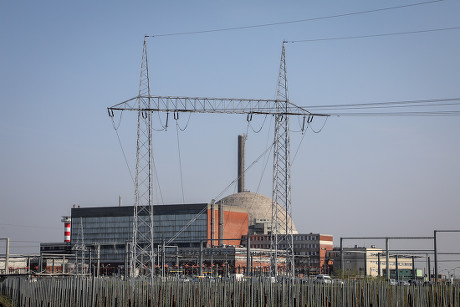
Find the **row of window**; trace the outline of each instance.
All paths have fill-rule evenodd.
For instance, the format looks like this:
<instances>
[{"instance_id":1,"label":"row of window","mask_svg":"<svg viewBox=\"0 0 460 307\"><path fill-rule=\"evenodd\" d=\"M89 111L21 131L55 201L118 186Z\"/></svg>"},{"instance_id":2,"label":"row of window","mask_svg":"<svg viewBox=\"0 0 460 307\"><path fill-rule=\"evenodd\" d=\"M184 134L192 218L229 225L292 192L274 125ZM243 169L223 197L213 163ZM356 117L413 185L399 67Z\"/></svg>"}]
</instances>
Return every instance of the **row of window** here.
<instances>
[{"instance_id":1,"label":"row of window","mask_svg":"<svg viewBox=\"0 0 460 307\"><path fill-rule=\"evenodd\" d=\"M102 221L104 222L84 222L82 226L83 229L94 228L113 228L128 227L132 227L133 223L128 221L126 222L108 222ZM157 227L165 227L169 226L182 227L188 225L189 221L154 221L153 225ZM190 227L194 226L207 227L206 221L196 221L190 225ZM75 223L72 229L81 229L80 224ZM149 224L145 221L139 221L137 225L144 225Z\"/></svg>"},{"instance_id":2,"label":"row of window","mask_svg":"<svg viewBox=\"0 0 460 307\"><path fill-rule=\"evenodd\" d=\"M293 241L317 241L317 236L298 235L293 235ZM271 240L271 237L269 236L251 236L251 240L254 241L267 241Z\"/></svg>"},{"instance_id":3,"label":"row of window","mask_svg":"<svg viewBox=\"0 0 460 307\"><path fill-rule=\"evenodd\" d=\"M403 266L412 267L412 263L406 262L398 262L398 266L401 267ZM386 261L381 261L380 264L381 266L385 266L386 265ZM372 263L376 265L378 265L378 261L372 261L369 263ZM395 262L390 262L390 266L395 266Z\"/></svg>"},{"instance_id":4,"label":"row of window","mask_svg":"<svg viewBox=\"0 0 460 307\"><path fill-rule=\"evenodd\" d=\"M93 222L104 222L127 221L132 221L134 216L130 215L131 216L114 216L92 217L87 216L85 217L77 217L79 218L73 217L72 222L76 222L80 223L81 219L84 221ZM166 214L162 215L154 215L154 220L163 220L172 221L181 220L185 220L189 221L197 215L195 214ZM148 220L150 216L139 215L137 220ZM206 215L197 218L197 220L206 220Z\"/></svg>"},{"instance_id":5,"label":"row of window","mask_svg":"<svg viewBox=\"0 0 460 307\"><path fill-rule=\"evenodd\" d=\"M82 224L74 220L74 226L72 229L72 236L75 237L81 232L83 232L83 236L94 235L107 234L123 236L123 234L132 235L132 221L130 222L128 217L105 217L103 218L84 218ZM181 220L177 219L176 221L160 221L154 222L154 233L162 234L164 237L169 236L169 237L174 235L184 227L189 222L186 220ZM201 232L205 233L207 229L206 219L198 219L188 227L185 232ZM139 232L143 232L147 233L151 230L143 223L145 221L140 221L139 225ZM167 235L164 233L174 233Z\"/></svg>"},{"instance_id":6,"label":"row of window","mask_svg":"<svg viewBox=\"0 0 460 307\"><path fill-rule=\"evenodd\" d=\"M126 222L133 222L133 216L119 216L117 217L87 217L73 218L72 223L76 226L80 224L81 222L86 223L103 223ZM185 221L183 222L187 223L197 215L191 214L174 214L172 215L154 215L153 221L156 222L166 221L169 222L173 221L178 222ZM200 216L193 222L195 223L206 222L208 217L204 216ZM151 219L147 216L138 216L138 221L148 221Z\"/></svg>"},{"instance_id":7,"label":"row of window","mask_svg":"<svg viewBox=\"0 0 460 307\"><path fill-rule=\"evenodd\" d=\"M301 235L294 235L293 237L294 241L308 241L308 240L312 241L316 241L318 240L318 236Z\"/></svg>"}]
</instances>

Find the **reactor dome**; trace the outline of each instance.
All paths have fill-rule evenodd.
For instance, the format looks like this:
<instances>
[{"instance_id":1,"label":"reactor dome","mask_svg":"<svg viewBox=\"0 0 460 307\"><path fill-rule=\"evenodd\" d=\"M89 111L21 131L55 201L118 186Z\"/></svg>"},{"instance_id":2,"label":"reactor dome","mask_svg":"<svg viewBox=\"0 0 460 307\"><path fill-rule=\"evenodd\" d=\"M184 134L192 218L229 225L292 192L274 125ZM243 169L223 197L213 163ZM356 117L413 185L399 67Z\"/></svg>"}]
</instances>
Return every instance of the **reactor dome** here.
<instances>
[{"instance_id":1,"label":"reactor dome","mask_svg":"<svg viewBox=\"0 0 460 307\"><path fill-rule=\"evenodd\" d=\"M227 196L218 201L218 203L227 206L233 206L246 209L248 212L249 228L254 230L258 229L260 230L255 232L261 232L261 226L265 224L265 232L270 230L272 215L272 200L265 196L257 193L244 191ZM278 233L286 233L286 212L282 206L278 205ZM288 216L288 226L291 222L294 235L298 233L294 224L290 216Z\"/></svg>"}]
</instances>

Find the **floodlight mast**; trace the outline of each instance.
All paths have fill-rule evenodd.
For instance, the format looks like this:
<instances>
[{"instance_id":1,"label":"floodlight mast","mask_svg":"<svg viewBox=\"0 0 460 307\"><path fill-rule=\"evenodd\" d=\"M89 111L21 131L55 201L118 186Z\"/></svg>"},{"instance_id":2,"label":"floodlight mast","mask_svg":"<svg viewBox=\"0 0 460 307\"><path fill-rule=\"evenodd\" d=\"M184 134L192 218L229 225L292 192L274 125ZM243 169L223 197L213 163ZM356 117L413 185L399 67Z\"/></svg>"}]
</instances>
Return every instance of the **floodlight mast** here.
<instances>
[{"instance_id":1,"label":"floodlight mast","mask_svg":"<svg viewBox=\"0 0 460 307\"><path fill-rule=\"evenodd\" d=\"M139 273L146 275L146 270L153 276L154 267L153 248L154 243L153 222L153 158L152 135L152 112L181 113L242 114L258 115L257 114L273 115L275 119L273 174L271 248L272 253L271 270L273 276L277 276L278 236L283 235L282 240L287 243L286 268L288 274L294 276L295 272L294 261L291 195L289 125L289 116L302 116L304 121L310 123L317 116L330 116L326 114L315 114L290 102L288 97L287 78L285 58L285 42L283 42L281 60L276 99L215 98L207 97L150 96L146 40L144 39L139 95L108 108L109 117L113 117L115 111L134 111L138 113L135 192L135 198L131 260L130 265L131 277ZM285 210L285 225L279 225L277 213L281 208Z\"/></svg>"}]
</instances>

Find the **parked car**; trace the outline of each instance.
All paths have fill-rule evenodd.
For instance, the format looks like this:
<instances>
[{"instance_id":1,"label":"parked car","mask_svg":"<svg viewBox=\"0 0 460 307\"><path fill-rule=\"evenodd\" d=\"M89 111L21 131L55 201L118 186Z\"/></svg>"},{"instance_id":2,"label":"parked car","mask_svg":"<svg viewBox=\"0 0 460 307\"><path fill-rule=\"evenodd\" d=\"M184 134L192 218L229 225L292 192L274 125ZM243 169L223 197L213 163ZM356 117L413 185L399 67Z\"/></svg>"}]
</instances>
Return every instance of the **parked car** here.
<instances>
[{"instance_id":1,"label":"parked car","mask_svg":"<svg viewBox=\"0 0 460 307\"><path fill-rule=\"evenodd\" d=\"M398 282L394 279L390 279L389 283L390 281L390 285L394 286L398 285Z\"/></svg>"},{"instance_id":2,"label":"parked car","mask_svg":"<svg viewBox=\"0 0 460 307\"><path fill-rule=\"evenodd\" d=\"M400 280L399 282L398 280L398 285L403 286L409 286L410 285L409 282L408 282L404 280Z\"/></svg>"},{"instance_id":3,"label":"parked car","mask_svg":"<svg viewBox=\"0 0 460 307\"><path fill-rule=\"evenodd\" d=\"M332 280L330 276L325 274L319 274L318 276L317 274L315 281L316 283L325 284L331 284L332 282Z\"/></svg>"},{"instance_id":4,"label":"parked car","mask_svg":"<svg viewBox=\"0 0 460 307\"><path fill-rule=\"evenodd\" d=\"M420 284L419 281L412 279L408 281L410 285L415 286L419 285Z\"/></svg>"},{"instance_id":5,"label":"parked car","mask_svg":"<svg viewBox=\"0 0 460 307\"><path fill-rule=\"evenodd\" d=\"M344 284L344 282L340 279L334 279L333 278L332 283L337 285L339 286L343 286Z\"/></svg>"}]
</instances>

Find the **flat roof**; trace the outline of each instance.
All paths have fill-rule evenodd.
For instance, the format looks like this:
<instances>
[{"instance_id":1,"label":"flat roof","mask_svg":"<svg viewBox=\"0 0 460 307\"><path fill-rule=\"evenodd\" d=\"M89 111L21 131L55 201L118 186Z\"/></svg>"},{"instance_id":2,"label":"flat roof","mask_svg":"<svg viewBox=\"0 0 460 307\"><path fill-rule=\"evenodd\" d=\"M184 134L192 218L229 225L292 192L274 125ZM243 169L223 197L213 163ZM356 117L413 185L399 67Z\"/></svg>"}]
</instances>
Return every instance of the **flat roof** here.
<instances>
[{"instance_id":1,"label":"flat roof","mask_svg":"<svg viewBox=\"0 0 460 307\"><path fill-rule=\"evenodd\" d=\"M134 206L114 206L112 207L97 207L71 208L71 215L73 218L86 217L90 216L93 217L112 217L129 216L133 216L134 212ZM192 214L197 213L203 209L208 206L208 203L197 203L193 204L183 204L161 205L154 205L153 208L154 215L184 214ZM139 214L143 215L142 212Z\"/></svg>"}]
</instances>

